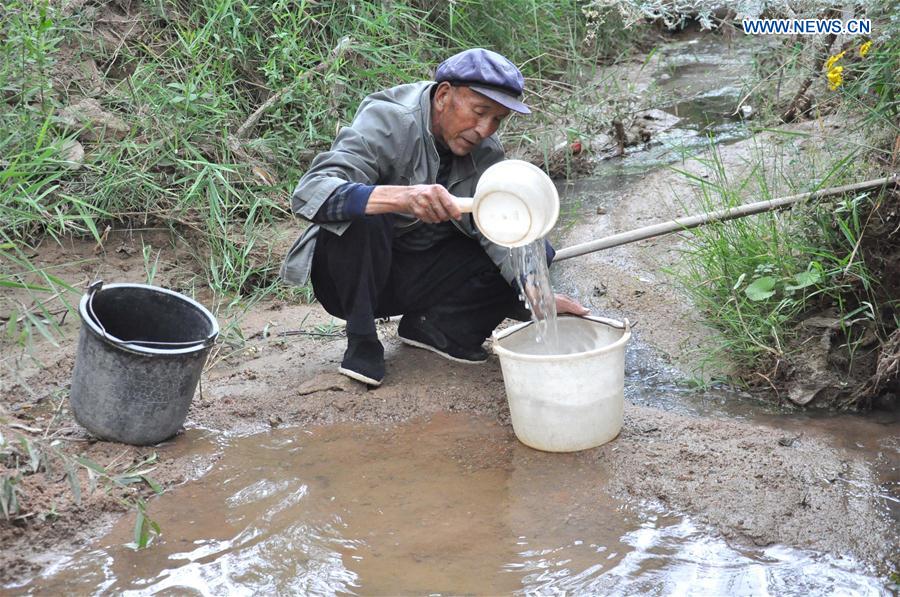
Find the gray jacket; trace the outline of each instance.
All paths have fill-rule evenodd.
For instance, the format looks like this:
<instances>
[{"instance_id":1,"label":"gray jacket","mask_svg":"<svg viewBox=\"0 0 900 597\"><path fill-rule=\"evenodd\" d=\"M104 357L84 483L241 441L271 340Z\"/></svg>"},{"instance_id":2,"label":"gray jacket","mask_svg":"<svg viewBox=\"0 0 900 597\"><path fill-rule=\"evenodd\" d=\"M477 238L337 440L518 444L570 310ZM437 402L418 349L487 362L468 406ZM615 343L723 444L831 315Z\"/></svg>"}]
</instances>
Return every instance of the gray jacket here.
<instances>
[{"instance_id":1,"label":"gray jacket","mask_svg":"<svg viewBox=\"0 0 900 597\"><path fill-rule=\"evenodd\" d=\"M292 194L291 208L294 213L310 221L322 205L338 187L347 182L356 182L374 185L399 185L434 184L439 169L439 158L430 126L432 81L398 86L366 97L360 105L351 125L340 130L330 150L316 157ZM467 156L454 158L448 181L448 191L456 197L473 197L477 181L486 168L504 158L504 151L494 135L486 139ZM309 277L316 237L321 227L340 235L350 226L350 221L309 226L291 247L281 269L281 278L291 284L304 285ZM453 222L462 233L479 241L491 259L497 264L506 280L512 282L515 278L508 249L490 242L475 228L471 214L464 214L462 220ZM403 234L423 224L414 217L400 214L396 219L396 234Z\"/></svg>"}]
</instances>

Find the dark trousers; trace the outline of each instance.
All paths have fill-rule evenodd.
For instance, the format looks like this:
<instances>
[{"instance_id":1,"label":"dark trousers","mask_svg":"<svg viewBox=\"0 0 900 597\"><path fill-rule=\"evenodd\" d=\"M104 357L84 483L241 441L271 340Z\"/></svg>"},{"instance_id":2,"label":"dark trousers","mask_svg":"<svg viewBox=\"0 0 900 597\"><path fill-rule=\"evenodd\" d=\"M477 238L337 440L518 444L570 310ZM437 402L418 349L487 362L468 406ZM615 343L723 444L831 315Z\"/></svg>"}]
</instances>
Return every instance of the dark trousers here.
<instances>
[{"instance_id":1,"label":"dark trousers","mask_svg":"<svg viewBox=\"0 0 900 597\"><path fill-rule=\"evenodd\" d=\"M342 236L323 230L318 233L311 274L315 296L329 314L346 320L348 334L375 334L375 318L414 313L427 315L445 334L458 343L468 346L480 344L506 316L521 317L522 307L517 294L506 281L476 240L460 235L443 241L426 251L406 251L394 247L394 215L386 214L365 217L352 223Z\"/></svg>"}]
</instances>

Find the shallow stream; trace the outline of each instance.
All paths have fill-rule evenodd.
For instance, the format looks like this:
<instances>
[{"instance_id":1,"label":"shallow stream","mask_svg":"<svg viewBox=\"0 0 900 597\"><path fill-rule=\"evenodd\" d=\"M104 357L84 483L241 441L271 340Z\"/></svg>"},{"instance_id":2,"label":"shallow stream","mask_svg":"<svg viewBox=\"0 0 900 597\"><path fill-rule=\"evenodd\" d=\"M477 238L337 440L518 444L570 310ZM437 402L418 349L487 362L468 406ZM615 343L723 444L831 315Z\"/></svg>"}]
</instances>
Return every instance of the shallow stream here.
<instances>
[{"instance_id":1,"label":"shallow stream","mask_svg":"<svg viewBox=\"0 0 900 597\"><path fill-rule=\"evenodd\" d=\"M364 594L647 594L742 595L885 594L882 581L855 570L854 562L781 546L758 549L734 547L690 519L643 504L627 504L611 498L603 491L609 475L587 454L550 454L534 451L518 443L508 428L470 416L445 414L388 430L356 426L337 426L306 431L290 429L226 440L195 430L179 440L199 445L223 441L224 455L212 471L198 481L181 486L154 501L151 514L164 529L164 536L150 549L136 553L124 545L131 539L132 521L128 516L95 546L61 562L28 588L39 593L191 594L214 595L359 593Z\"/></svg>"}]
</instances>

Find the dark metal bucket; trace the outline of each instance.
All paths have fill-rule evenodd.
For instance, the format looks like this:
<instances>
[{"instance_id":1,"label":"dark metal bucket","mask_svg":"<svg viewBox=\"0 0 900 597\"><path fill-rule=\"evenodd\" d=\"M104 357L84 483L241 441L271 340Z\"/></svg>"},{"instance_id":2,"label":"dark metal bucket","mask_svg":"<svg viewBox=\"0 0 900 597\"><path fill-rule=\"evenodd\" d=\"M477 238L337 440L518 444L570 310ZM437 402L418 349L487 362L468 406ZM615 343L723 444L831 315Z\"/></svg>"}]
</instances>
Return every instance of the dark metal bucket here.
<instances>
[{"instance_id":1,"label":"dark metal bucket","mask_svg":"<svg viewBox=\"0 0 900 597\"><path fill-rule=\"evenodd\" d=\"M90 287L79 303L79 314L82 321L71 389L71 403L75 419L89 431L100 438L138 445L156 444L174 435L183 424L205 363L219 331L215 317L199 303L174 291L148 285L121 283L105 285L98 281Z\"/></svg>"}]
</instances>

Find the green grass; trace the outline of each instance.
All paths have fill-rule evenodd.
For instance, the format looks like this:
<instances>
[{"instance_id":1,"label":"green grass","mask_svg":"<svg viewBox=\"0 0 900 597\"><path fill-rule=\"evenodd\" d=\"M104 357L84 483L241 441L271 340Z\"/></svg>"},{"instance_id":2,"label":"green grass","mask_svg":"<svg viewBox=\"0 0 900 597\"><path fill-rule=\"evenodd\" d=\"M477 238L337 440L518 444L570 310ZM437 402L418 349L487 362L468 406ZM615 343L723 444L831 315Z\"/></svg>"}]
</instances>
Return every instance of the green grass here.
<instances>
[{"instance_id":1,"label":"green grass","mask_svg":"<svg viewBox=\"0 0 900 597\"><path fill-rule=\"evenodd\" d=\"M699 309L707 323L719 331L717 350L706 350L700 368L713 365L720 371L723 359L735 365L744 381L772 378L793 347L798 321L812 309L833 307L847 340L847 348L852 361L855 331L851 327L860 318L878 319L878 282L858 248L867 231L867 216L880 198L876 193L864 193L798 206L786 211L767 213L688 230L681 265L672 272ZM742 177L727 171L716 148L712 147L707 158L697 160L706 167L703 175L682 171L696 186L700 209L707 212L744 203L748 195L757 201L844 184L859 176L854 153L816 173L814 168L796 184L810 181L809 187L795 186L784 192L785 166L757 157L748 164Z\"/></svg>"},{"instance_id":2,"label":"green grass","mask_svg":"<svg viewBox=\"0 0 900 597\"><path fill-rule=\"evenodd\" d=\"M115 19L97 19L105 11L120 12L117 3L91 2L69 16L47 0L9 0L0 11L0 91L5 104L0 121L0 284L37 294L42 305L49 296L72 297L77 291L44 274L31 260L32 248L44 238L86 237L101 245L107 225L115 230L162 225L188 240L194 249L200 285L240 302L244 296L271 291L282 255L272 252L272 231L289 219L288 197L312 155L328 146L339 124L348 122L362 97L382 87L429 78L438 61L461 49L480 45L505 53L524 69L534 105L549 113L572 109L542 101L542 90L552 85L577 83L600 57L619 54L634 33L625 31L612 19L591 43L584 44L586 21L577 0L460 0L452 2L315 2L283 0L260 4L237 0L156 0L133 4L139 12L115 27ZM84 159L72 161L69 153L81 131L62 122L60 111L85 97L94 97L105 111L127 123L128 131L121 140L108 134L95 141L82 141ZM249 116L276 93L277 100L236 144L229 142ZM85 65L96 64L100 83L72 73L84 72ZM22 339L24 319L10 335Z\"/></svg>"},{"instance_id":3,"label":"green grass","mask_svg":"<svg viewBox=\"0 0 900 597\"><path fill-rule=\"evenodd\" d=\"M707 351L706 363L729 360L746 380L768 379L778 373L798 333L798 321L813 309L830 309L836 314L846 358L850 369L867 326L883 340L899 323L883 313L894 313L899 299L879 284L877 268L866 262L866 242L888 195L862 192L777 213L771 213L690 230L682 266L674 272L709 324L719 330L719 350ZM895 3L878 1L866 6L874 28L871 48L865 57L859 51L866 38L853 38L831 52L846 51L837 64L843 67L843 84L830 91L824 70L813 83L811 118L830 117L841 124L844 139L862 139L853 148L816 147L822 158L817 165L796 163L797 157L786 162L781 155L757 156L739 174L725 168L715 148L704 161L706 177L684 172L696 185L701 208L708 211L740 204L747 196L760 200L863 180L895 170L900 108L900 12ZM781 103L791 96L782 89L782 82L809 76L810 46L815 40L787 43L780 52L768 53L757 66L758 81L752 100L759 106L757 132L775 133L787 141L811 134L780 130Z\"/></svg>"}]
</instances>

